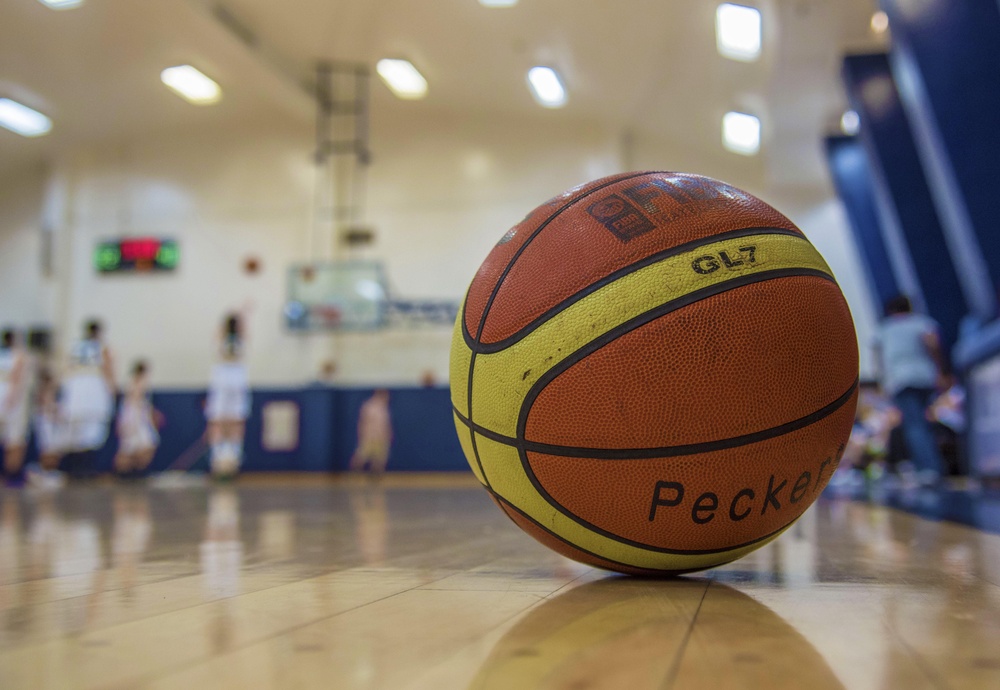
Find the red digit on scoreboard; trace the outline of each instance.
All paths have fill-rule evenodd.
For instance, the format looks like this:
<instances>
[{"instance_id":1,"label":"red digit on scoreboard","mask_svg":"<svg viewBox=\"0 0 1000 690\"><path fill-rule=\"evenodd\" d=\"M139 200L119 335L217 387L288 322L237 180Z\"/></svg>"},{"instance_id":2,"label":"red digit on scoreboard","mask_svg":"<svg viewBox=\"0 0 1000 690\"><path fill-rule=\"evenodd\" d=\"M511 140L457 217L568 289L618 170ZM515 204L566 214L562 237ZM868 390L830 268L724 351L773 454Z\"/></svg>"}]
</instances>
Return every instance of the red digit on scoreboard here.
<instances>
[{"instance_id":1,"label":"red digit on scoreboard","mask_svg":"<svg viewBox=\"0 0 1000 690\"><path fill-rule=\"evenodd\" d=\"M154 261L161 245L161 241L155 238L137 238L131 239L121 240L121 254L123 261Z\"/></svg>"}]
</instances>

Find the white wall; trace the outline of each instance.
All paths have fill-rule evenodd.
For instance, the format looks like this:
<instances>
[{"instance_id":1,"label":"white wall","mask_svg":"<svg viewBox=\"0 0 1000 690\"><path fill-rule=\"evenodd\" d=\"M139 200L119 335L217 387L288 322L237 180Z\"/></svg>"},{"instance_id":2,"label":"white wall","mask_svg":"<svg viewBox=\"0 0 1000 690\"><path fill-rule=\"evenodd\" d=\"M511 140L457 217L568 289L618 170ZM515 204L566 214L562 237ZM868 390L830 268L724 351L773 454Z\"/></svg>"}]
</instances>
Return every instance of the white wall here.
<instances>
[{"instance_id":1,"label":"white wall","mask_svg":"<svg viewBox=\"0 0 1000 690\"><path fill-rule=\"evenodd\" d=\"M377 119L372 123L374 163L370 171L366 221L377 230L374 245L352 253L331 246L328 223L313 210L318 175L312 163L313 133L309 123L259 122L209 131L167 133L129 142L79 148L55 161L47 177L42 170L23 175L0 188L0 323L48 321L57 329L57 346L64 350L86 318L99 317L105 322L121 375L134 357L149 357L159 386L202 386L214 357L214 337L224 312L252 302L249 357L251 379L258 385L297 385L312 379L324 359L335 358L341 383L416 383L425 370L446 381L450 327L337 336L288 333L281 324L287 265L293 261L334 256L384 259L393 293L404 298L460 299L480 263L501 235L535 206L571 186L632 166L700 171L745 185L759 171L759 162L720 156L698 170L691 154L641 139L622 147L622 137L608 128L541 117L522 120L426 113L419 120ZM844 216L829 195L785 193L786 200L748 185L802 226L841 276L858 276ZM91 254L98 239L129 235L175 237L181 244L180 268L173 274L98 276ZM39 246L42 211L56 238L54 277L42 277ZM861 330L868 329L867 295L860 280L841 280ZM249 255L262 259L262 272L248 277L241 268Z\"/></svg>"},{"instance_id":2,"label":"white wall","mask_svg":"<svg viewBox=\"0 0 1000 690\"><path fill-rule=\"evenodd\" d=\"M45 278L42 269L42 213L47 173L43 168L29 168L0 181L0 327L11 325L22 328L51 319L53 282Z\"/></svg>"},{"instance_id":3,"label":"white wall","mask_svg":"<svg viewBox=\"0 0 1000 690\"><path fill-rule=\"evenodd\" d=\"M151 360L158 386L203 386L214 352L214 341L223 313L251 303L249 363L252 380L259 385L299 384L310 380L328 357L336 360L341 383L417 382L428 369L442 382L446 379L451 327L340 336L289 333L282 328L281 311L286 296L286 266L318 255L309 251L312 231L330 248L325 223L312 224L317 174L312 162L313 133L309 125L289 126L287 122L250 124L211 131L159 135L138 141L80 148L59 160L47 177L39 172L4 188L0 200L0 290L0 318L22 326L39 320L55 326L58 348L64 351L86 318L103 320L122 376L129 362L140 356ZM371 168L368 221L377 229L376 243L354 256L384 259L393 291L400 297L460 299L483 258L499 237L528 210L565 188L618 169L613 141L598 128L527 122L501 122L436 116L420 123L375 125L375 165ZM92 266L92 253L97 240L130 235L174 237L181 243L180 267L174 273L98 275ZM40 274L39 248L42 207L53 220L57 237L55 277L47 281ZM262 259L262 271L250 277L241 268L249 255ZM319 252L318 258L347 254L343 249Z\"/></svg>"}]
</instances>

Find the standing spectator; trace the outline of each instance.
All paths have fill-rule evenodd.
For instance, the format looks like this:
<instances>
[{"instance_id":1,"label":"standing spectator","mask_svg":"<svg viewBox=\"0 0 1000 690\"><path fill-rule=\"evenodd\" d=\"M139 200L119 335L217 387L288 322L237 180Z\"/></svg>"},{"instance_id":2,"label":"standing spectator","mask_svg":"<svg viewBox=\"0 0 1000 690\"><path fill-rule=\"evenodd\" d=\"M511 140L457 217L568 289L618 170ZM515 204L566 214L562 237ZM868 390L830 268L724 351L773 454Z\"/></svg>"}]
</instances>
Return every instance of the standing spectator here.
<instances>
[{"instance_id":1,"label":"standing spectator","mask_svg":"<svg viewBox=\"0 0 1000 690\"><path fill-rule=\"evenodd\" d=\"M66 425L62 419L59 401L59 384L49 369L44 367L39 371L35 397L33 426L39 457L40 468L29 477L35 485L50 488L57 488L64 483L65 477L58 470L59 463L66 448Z\"/></svg>"},{"instance_id":2,"label":"standing spectator","mask_svg":"<svg viewBox=\"0 0 1000 690\"><path fill-rule=\"evenodd\" d=\"M362 404L359 414L358 429L358 445L350 461L350 470L361 471L367 466L372 474L376 476L380 475L385 471L392 439L392 432L389 408L389 392L385 389L377 389L373 395Z\"/></svg>"},{"instance_id":3,"label":"standing spectator","mask_svg":"<svg viewBox=\"0 0 1000 690\"><path fill-rule=\"evenodd\" d=\"M28 358L24 348L20 346L15 332L11 328L0 333L0 425L4 449L3 468L10 486L17 486L23 483L21 472L26 448L29 411L28 401L30 384Z\"/></svg>"},{"instance_id":4,"label":"standing spectator","mask_svg":"<svg viewBox=\"0 0 1000 690\"><path fill-rule=\"evenodd\" d=\"M923 485L933 485L940 479L946 465L936 444L926 411L938 389L947 388L937 323L928 316L913 312L910 300L904 296L899 296L886 303L886 318L881 322L875 345L875 352L880 371L883 390L891 397L901 414L903 433L909 449L919 483Z\"/></svg>"}]
</instances>

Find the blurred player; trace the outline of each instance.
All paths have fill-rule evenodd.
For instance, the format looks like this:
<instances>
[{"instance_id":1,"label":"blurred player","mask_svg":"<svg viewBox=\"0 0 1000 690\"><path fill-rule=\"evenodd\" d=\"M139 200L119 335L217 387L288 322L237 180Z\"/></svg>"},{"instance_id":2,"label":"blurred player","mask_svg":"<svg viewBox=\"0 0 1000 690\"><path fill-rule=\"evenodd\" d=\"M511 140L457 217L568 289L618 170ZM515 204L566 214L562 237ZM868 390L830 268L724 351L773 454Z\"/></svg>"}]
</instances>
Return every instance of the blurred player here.
<instances>
[{"instance_id":1,"label":"blurred player","mask_svg":"<svg viewBox=\"0 0 1000 690\"><path fill-rule=\"evenodd\" d=\"M385 471L392 439L392 432L389 405L389 392L385 389L377 389L371 397L362 404L359 414L358 429L358 445L350 461L350 470L361 471L368 467L372 474L379 475Z\"/></svg>"},{"instance_id":2,"label":"blurred player","mask_svg":"<svg viewBox=\"0 0 1000 690\"><path fill-rule=\"evenodd\" d=\"M860 391L854 424L840 464L831 480L831 486L859 485L868 480L877 480L883 477L887 469L895 469L887 466L888 454L891 434L901 421L898 410L879 392L877 384L873 382L861 382Z\"/></svg>"},{"instance_id":3,"label":"blurred player","mask_svg":"<svg viewBox=\"0 0 1000 690\"><path fill-rule=\"evenodd\" d=\"M24 459L27 438L29 409L28 401L30 384L28 356L13 330L7 329L0 334L0 426L2 426L2 440L4 448L4 470L8 484L15 485L22 483L21 469Z\"/></svg>"},{"instance_id":4,"label":"blurred player","mask_svg":"<svg viewBox=\"0 0 1000 690\"><path fill-rule=\"evenodd\" d=\"M246 419L250 413L251 401L247 371L243 359L245 343L244 336L245 309L243 313L232 313L227 316L223 325L219 346L220 361L212 367L205 412L208 423L208 440L211 450L211 469L214 476L221 478L231 477L237 473L241 463Z\"/></svg>"},{"instance_id":5,"label":"blurred player","mask_svg":"<svg viewBox=\"0 0 1000 690\"><path fill-rule=\"evenodd\" d=\"M881 321L875 344L875 357L881 372L882 386L900 412L902 429L916 472L916 480L919 485L931 486L939 481L946 467L927 417L927 410L936 394L935 390L945 390L948 386L937 323L928 316L913 312L911 301L901 294L889 301L885 308L886 317Z\"/></svg>"},{"instance_id":6,"label":"blurred player","mask_svg":"<svg viewBox=\"0 0 1000 690\"><path fill-rule=\"evenodd\" d=\"M114 461L116 471L121 475L129 475L146 469L153 457L159 444L159 437L155 418L157 414L150 401L148 387L148 367L145 361L140 360L135 363L132 369L130 381L122 402L117 419L117 432L119 440L119 448Z\"/></svg>"},{"instance_id":7,"label":"blurred player","mask_svg":"<svg viewBox=\"0 0 1000 690\"><path fill-rule=\"evenodd\" d=\"M34 404L33 425L41 470L29 473L29 481L34 485L47 488L57 488L64 483L65 477L58 470L59 463L66 448L66 425L61 416L59 401L59 385L49 369L43 367L38 373Z\"/></svg>"},{"instance_id":8,"label":"blurred player","mask_svg":"<svg viewBox=\"0 0 1000 690\"><path fill-rule=\"evenodd\" d=\"M102 327L99 321L93 320L84 325L84 338L71 347L68 373L63 383L63 397L61 401L61 417L65 420L67 461L69 472L88 473L92 471L97 452L104 444L107 439L114 410L114 394L115 388L112 355L102 339Z\"/></svg>"}]
</instances>

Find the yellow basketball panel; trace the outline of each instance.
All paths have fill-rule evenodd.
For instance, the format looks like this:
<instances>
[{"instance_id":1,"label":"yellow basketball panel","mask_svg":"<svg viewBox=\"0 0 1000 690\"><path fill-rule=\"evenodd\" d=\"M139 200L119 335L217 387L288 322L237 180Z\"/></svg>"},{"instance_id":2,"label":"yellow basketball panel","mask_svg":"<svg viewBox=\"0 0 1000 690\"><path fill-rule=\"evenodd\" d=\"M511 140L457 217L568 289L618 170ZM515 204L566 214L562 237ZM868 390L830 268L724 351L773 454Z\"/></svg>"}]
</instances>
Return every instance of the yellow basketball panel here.
<instances>
[{"instance_id":1,"label":"yellow basketball panel","mask_svg":"<svg viewBox=\"0 0 1000 690\"><path fill-rule=\"evenodd\" d=\"M706 554L672 554L628 544L600 534L561 512L538 493L524 471L517 448L477 435L479 455L493 491L499 496L528 516L546 530L579 548L609 560L636 567L655 570L680 571L707 568L734 560L777 538L787 527L764 540L748 546ZM470 458L470 464L475 464L474 459Z\"/></svg>"},{"instance_id":2,"label":"yellow basketball panel","mask_svg":"<svg viewBox=\"0 0 1000 690\"><path fill-rule=\"evenodd\" d=\"M732 240L705 244L693 250L667 258L626 275L574 303L542 324L522 339L501 351L476 355L472 383L472 422L493 432L514 438L522 402L534 384L548 371L581 348L609 331L650 310L700 289L717 285L755 273L779 269L813 269L830 275L830 268L807 239L796 236L763 234ZM755 262L704 274L693 270L692 265L698 258L748 244L756 245ZM465 396L455 405L460 411L467 407L467 381L459 375L468 349L461 335L461 314L452 351L453 400L458 390Z\"/></svg>"}]
</instances>

